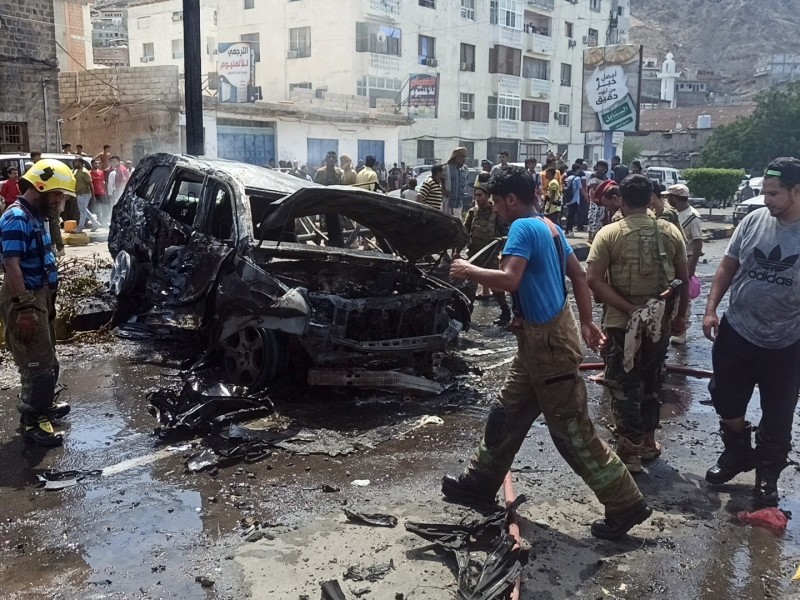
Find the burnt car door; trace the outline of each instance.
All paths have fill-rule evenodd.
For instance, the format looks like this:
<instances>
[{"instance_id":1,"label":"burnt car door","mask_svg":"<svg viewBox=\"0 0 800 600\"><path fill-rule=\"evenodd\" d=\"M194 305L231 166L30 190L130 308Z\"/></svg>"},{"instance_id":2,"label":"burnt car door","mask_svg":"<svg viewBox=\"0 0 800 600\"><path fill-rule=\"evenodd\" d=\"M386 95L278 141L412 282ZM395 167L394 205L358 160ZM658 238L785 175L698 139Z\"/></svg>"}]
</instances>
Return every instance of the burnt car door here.
<instances>
[{"instance_id":1,"label":"burnt car door","mask_svg":"<svg viewBox=\"0 0 800 600\"><path fill-rule=\"evenodd\" d=\"M154 307L153 315L159 314L161 322L180 327L196 328L204 324L208 294L214 285L221 266L233 251L237 236L234 191L228 183L193 170L178 168L160 210L168 217L169 234L161 238L169 244L159 254L159 260L148 282L148 296Z\"/></svg>"}]
</instances>

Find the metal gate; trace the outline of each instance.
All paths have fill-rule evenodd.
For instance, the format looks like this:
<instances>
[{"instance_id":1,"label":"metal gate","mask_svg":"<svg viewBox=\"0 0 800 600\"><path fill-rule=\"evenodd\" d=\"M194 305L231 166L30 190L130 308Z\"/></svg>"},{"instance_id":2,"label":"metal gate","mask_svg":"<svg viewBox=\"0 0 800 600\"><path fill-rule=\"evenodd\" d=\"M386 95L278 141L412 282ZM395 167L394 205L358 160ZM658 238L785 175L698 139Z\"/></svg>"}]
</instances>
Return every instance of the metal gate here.
<instances>
[{"instance_id":1,"label":"metal gate","mask_svg":"<svg viewBox=\"0 0 800 600\"><path fill-rule=\"evenodd\" d=\"M276 161L275 150L275 137L274 128L270 127L248 128L242 127L218 126L217 131L218 157L261 166L267 166L272 159Z\"/></svg>"},{"instance_id":2,"label":"metal gate","mask_svg":"<svg viewBox=\"0 0 800 600\"><path fill-rule=\"evenodd\" d=\"M376 163L379 164L384 162L384 146L385 142L382 140L358 140L358 159L363 159L370 154L376 158Z\"/></svg>"}]
</instances>

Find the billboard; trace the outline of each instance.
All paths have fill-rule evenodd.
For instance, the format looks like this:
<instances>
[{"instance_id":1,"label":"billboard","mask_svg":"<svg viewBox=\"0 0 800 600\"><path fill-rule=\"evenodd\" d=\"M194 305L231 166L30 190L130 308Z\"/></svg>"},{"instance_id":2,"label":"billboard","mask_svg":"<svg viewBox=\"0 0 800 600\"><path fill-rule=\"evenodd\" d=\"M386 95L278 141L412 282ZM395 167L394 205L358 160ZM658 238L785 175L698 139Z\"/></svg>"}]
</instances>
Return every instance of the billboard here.
<instances>
[{"instance_id":1,"label":"billboard","mask_svg":"<svg viewBox=\"0 0 800 600\"><path fill-rule=\"evenodd\" d=\"M614 45L588 48L583 55L583 86L581 120L581 132L615 131L624 132L639 131L639 106L641 85L642 45Z\"/></svg>"},{"instance_id":2,"label":"billboard","mask_svg":"<svg viewBox=\"0 0 800 600\"><path fill-rule=\"evenodd\" d=\"M254 83L255 77L255 63L253 59L252 49L249 42L218 43L217 69L218 79L218 102L225 103L239 103L254 102L256 98Z\"/></svg>"},{"instance_id":3,"label":"billboard","mask_svg":"<svg viewBox=\"0 0 800 600\"><path fill-rule=\"evenodd\" d=\"M419 74L411 74L409 77L409 88L408 111L409 116L415 118L433 118L437 117L438 109L438 91L439 75Z\"/></svg>"}]
</instances>

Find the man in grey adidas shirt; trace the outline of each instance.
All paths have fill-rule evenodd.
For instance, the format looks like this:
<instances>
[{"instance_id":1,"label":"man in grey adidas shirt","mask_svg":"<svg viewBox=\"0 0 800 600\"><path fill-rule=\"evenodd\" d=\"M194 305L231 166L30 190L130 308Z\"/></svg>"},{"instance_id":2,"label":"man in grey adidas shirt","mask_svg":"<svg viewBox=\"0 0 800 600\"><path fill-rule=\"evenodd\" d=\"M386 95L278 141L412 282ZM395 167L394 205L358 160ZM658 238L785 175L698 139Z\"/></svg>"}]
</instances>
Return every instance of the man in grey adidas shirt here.
<instances>
[{"instance_id":1,"label":"man in grey adidas shirt","mask_svg":"<svg viewBox=\"0 0 800 600\"><path fill-rule=\"evenodd\" d=\"M714 376L709 387L714 406L720 417L721 435L725 448L717 462L706 474L706 480L713 484L723 484L744 471L756 470L754 495L757 506L777 506L779 498L777 484L781 472L788 464L794 411L800 394L800 160L793 158L777 158L767 167L763 187L766 208L752 211L737 227L714 278L705 312L703 327L705 335L714 342L712 353ZM751 446L751 424L745 421L745 413L755 385L759 386L762 416L756 431L756 449ZM728 308L720 322L717 314L718 305L729 288L731 292Z\"/></svg>"}]
</instances>

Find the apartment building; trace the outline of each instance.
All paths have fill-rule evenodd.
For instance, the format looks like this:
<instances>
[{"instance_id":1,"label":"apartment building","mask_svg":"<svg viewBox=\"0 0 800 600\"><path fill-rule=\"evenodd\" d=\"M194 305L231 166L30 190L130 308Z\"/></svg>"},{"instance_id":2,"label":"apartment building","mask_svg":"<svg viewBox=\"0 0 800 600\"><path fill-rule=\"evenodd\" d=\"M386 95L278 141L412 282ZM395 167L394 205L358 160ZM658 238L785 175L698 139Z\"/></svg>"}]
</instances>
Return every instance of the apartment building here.
<instances>
[{"instance_id":1,"label":"apartment building","mask_svg":"<svg viewBox=\"0 0 800 600\"><path fill-rule=\"evenodd\" d=\"M264 102L291 102L296 90L311 91L320 102L332 94L364 97L373 108L394 102L398 114L412 116L413 122L398 131L398 149L387 149L386 156L412 164L446 159L454 146L465 145L474 161L487 157L494 161L498 152L506 149L516 161L532 155L540 160L550 148L570 159L585 157L594 160L602 156L602 136L581 133L582 55L586 47L626 41L629 28L629 0L226 0L201 0L204 49L202 71L214 71L216 43L251 42L255 63L255 80ZM132 63L182 64L182 38L176 0L140 0L129 7L129 33Z\"/></svg>"}]
</instances>

